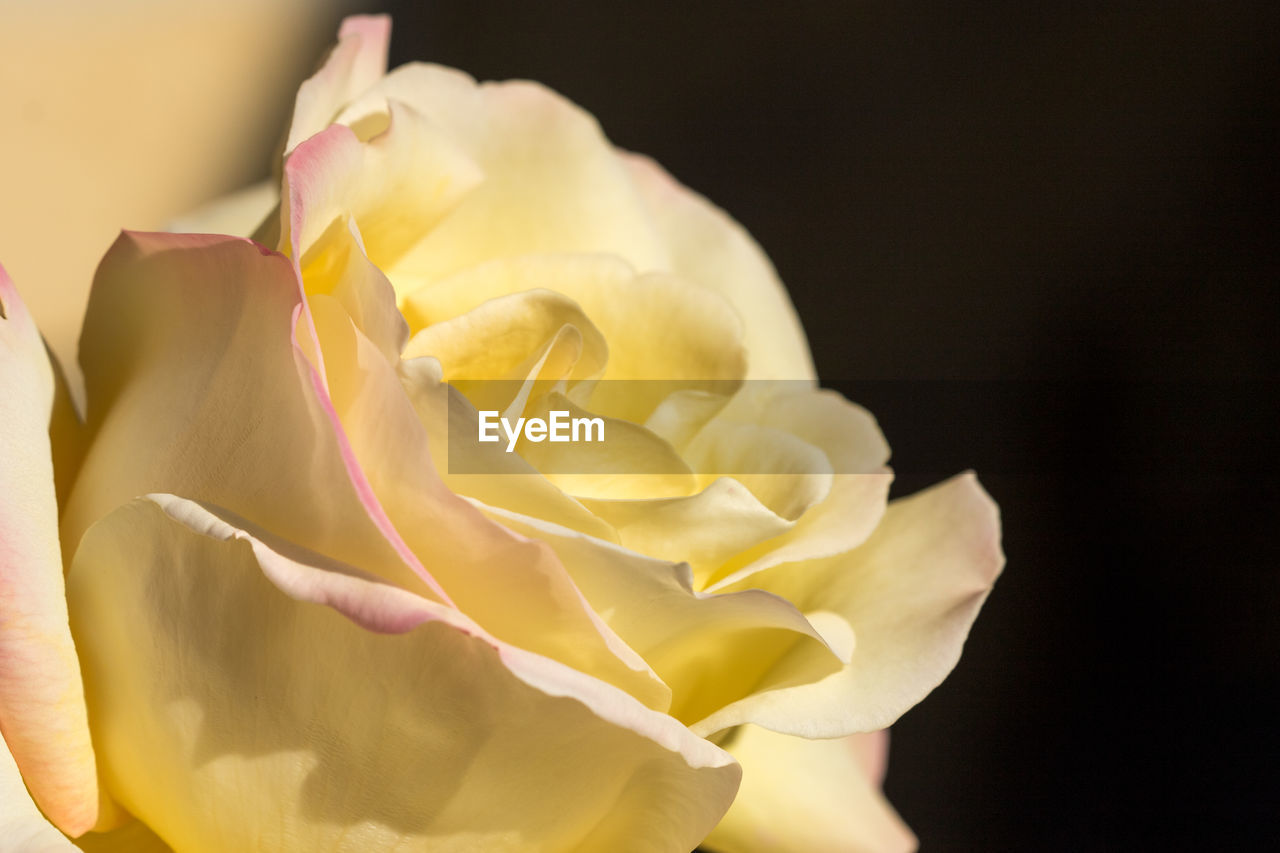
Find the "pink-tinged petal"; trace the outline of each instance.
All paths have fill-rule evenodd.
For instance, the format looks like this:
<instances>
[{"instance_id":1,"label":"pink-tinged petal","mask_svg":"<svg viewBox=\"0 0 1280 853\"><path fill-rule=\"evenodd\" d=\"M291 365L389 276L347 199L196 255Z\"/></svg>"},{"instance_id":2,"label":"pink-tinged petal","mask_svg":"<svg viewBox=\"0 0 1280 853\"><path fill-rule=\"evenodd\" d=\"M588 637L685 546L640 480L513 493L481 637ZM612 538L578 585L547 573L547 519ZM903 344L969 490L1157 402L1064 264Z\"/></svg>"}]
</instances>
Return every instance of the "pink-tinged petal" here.
<instances>
[{"instance_id":1,"label":"pink-tinged petal","mask_svg":"<svg viewBox=\"0 0 1280 853\"><path fill-rule=\"evenodd\" d=\"M391 17L384 15L347 17L342 23L338 35L339 40L320 70L300 86L295 102L294 112L285 148L286 156L303 141L327 127L345 106L378 81L386 71L391 25Z\"/></svg>"},{"instance_id":2,"label":"pink-tinged petal","mask_svg":"<svg viewBox=\"0 0 1280 853\"><path fill-rule=\"evenodd\" d=\"M42 815L32 800L13 759L3 740L0 740L0 849L14 853L75 853L77 848Z\"/></svg>"},{"instance_id":3,"label":"pink-tinged petal","mask_svg":"<svg viewBox=\"0 0 1280 853\"><path fill-rule=\"evenodd\" d=\"M105 777L122 802L177 850L367 851L380 849L689 851L708 833L730 804L739 780L738 767L726 753L619 690L560 664L503 643L454 610L365 576L359 571L273 537L221 511L167 495L152 495L120 508L86 534L68 578L74 625L86 648L86 685Z\"/></svg>"},{"instance_id":4,"label":"pink-tinged petal","mask_svg":"<svg viewBox=\"0 0 1280 853\"><path fill-rule=\"evenodd\" d=\"M830 558L784 564L755 574L744 583L777 593L804 610L825 610L846 619L857 640L851 661L841 671L814 683L764 691L721 710L691 727L705 735L749 721L775 731L811 737L833 737L885 728L937 686L955 666L972 623L1003 566L998 508L969 472L892 504L870 538L851 552Z\"/></svg>"},{"instance_id":5,"label":"pink-tinged petal","mask_svg":"<svg viewBox=\"0 0 1280 853\"><path fill-rule=\"evenodd\" d=\"M682 278L720 293L741 315L744 326L743 340L749 355L748 379L812 380L816 376L806 339L794 308L769 259L741 225L703 197L680 184L651 159L639 155L621 154L620 159L627 169L670 261L667 268Z\"/></svg>"},{"instance_id":6,"label":"pink-tinged petal","mask_svg":"<svg viewBox=\"0 0 1280 853\"><path fill-rule=\"evenodd\" d=\"M301 355L294 330L302 311L295 270L289 258L242 239L212 236L125 233L107 254L96 277L80 348L88 397L88 428L93 440L61 520L64 543L72 550L86 528L120 504L151 491L174 490L227 507L275 533L430 595L438 588L391 528L352 455L312 363Z\"/></svg>"},{"instance_id":7,"label":"pink-tinged petal","mask_svg":"<svg viewBox=\"0 0 1280 853\"><path fill-rule=\"evenodd\" d=\"M58 532L58 512L49 432L55 386L53 370L42 339L8 275L0 267L0 434L5 445L0 457L0 732L42 811L64 831L77 836L93 826L98 816L98 790L77 656L68 624Z\"/></svg>"},{"instance_id":8,"label":"pink-tinged petal","mask_svg":"<svg viewBox=\"0 0 1280 853\"><path fill-rule=\"evenodd\" d=\"M918 846L915 838L883 796L878 774L869 773L868 760L882 757L886 742L881 732L830 740L809 740L775 733L753 726L744 726L733 733L727 748L743 766L743 783L732 807L703 845L716 853L912 853Z\"/></svg>"},{"instance_id":9,"label":"pink-tinged petal","mask_svg":"<svg viewBox=\"0 0 1280 853\"><path fill-rule=\"evenodd\" d=\"M324 247L324 235L337 221L349 217L355 221L370 259L385 269L444 217L482 180L483 174L476 162L439 128L412 108L395 102L389 106L386 126L365 142L351 128L334 124L299 145L285 160L285 186L281 215L282 243L305 268Z\"/></svg>"}]
</instances>

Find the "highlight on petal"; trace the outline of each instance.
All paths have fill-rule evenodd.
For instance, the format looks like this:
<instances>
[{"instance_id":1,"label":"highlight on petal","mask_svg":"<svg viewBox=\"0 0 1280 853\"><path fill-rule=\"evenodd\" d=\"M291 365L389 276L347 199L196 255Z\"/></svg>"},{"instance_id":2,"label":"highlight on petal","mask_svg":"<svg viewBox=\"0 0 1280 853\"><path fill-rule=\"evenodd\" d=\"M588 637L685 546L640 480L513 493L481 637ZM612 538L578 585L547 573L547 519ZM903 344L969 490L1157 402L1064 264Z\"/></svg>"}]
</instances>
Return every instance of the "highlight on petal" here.
<instances>
[{"instance_id":1,"label":"highlight on petal","mask_svg":"<svg viewBox=\"0 0 1280 853\"><path fill-rule=\"evenodd\" d=\"M77 836L92 827L98 818L98 791L77 656L68 625L58 527L58 513L50 433L55 387L53 368L39 332L6 272L0 267L0 430L5 445L0 457L0 730L12 756L41 810L65 832Z\"/></svg>"},{"instance_id":2,"label":"highlight on petal","mask_svg":"<svg viewBox=\"0 0 1280 853\"><path fill-rule=\"evenodd\" d=\"M67 580L74 627L84 647L87 694L106 783L116 798L176 849L185 851L439 849L530 850L692 850L725 812L739 784L739 769L727 754L622 692L576 671L498 641L457 612L268 535L218 511L170 496L153 496L128 503L86 533Z\"/></svg>"},{"instance_id":3,"label":"highlight on petal","mask_svg":"<svg viewBox=\"0 0 1280 853\"><path fill-rule=\"evenodd\" d=\"M743 766L743 783L732 807L702 846L717 853L911 853L917 849L916 839L880 792L880 777L872 763L884 754L887 732L883 731L830 740L811 740L778 734L749 724L734 731L727 748Z\"/></svg>"},{"instance_id":4,"label":"highlight on petal","mask_svg":"<svg viewBox=\"0 0 1280 853\"><path fill-rule=\"evenodd\" d=\"M969 629L1003 566L998 508L969 472L892 504L870 538L852 552L823 559L783 564L752 575L742 584L768 590L795 603L802 611L823 610L846 619L857 641L851 662L840 671L814 683L763 691L721 710L691 727L705 736L748 721L778 732L815 738L836 737L885 728L937 686L956 664Z\"/></svg>"},{"instance_id":5,"label":"highlight on petal","mask_svg":"<svg viewBox=\"0 0 1280 853\"><path fill-rule=\"evenodd\" d=\"M744 323L744 342L749 356L748 379L814 380L816 376L809 349L797 314L769 259L741 225L700 195L678 183L653 160L639 155L620 153L619 160L624 164L658 233L669 260L668 269L680 277L721 294L739 313Z\"/></svg>"}]
</instances>

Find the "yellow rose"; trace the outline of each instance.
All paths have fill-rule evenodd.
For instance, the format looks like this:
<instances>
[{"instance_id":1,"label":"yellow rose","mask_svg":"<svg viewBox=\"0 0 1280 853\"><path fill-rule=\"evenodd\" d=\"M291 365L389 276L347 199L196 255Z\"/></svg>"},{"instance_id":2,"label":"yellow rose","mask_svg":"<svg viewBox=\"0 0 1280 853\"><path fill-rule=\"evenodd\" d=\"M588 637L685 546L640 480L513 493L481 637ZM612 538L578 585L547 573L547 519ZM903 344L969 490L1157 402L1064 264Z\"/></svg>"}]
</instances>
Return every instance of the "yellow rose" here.
<instances>
[{"instance_id":1,"label":"yellow rose","mask_svg":"<svg viewBox=\"0 0 1280 853\"><path fill-rule=\"evenodd\" d=\"M816 385L804 335L766 256L731 219L644 159L614 150L589 115L535 83L478 84L458 71L418 64L385 73L388 20L349 18L325 66L299 89L278 187L257 188L192 216L183 227L257 237L124 233L98 267L80 345L89 410L83 428L74 423L29 316L2 275L0 428L14 451L0 458L0 726L13 761L0 765L0 826L62 844L37 811L92 850L691 850L905 850L915 842L880 794L886 727L945 678L1002 563L996 507L968 474L886 507L888 449L870 414ZM490 413L532 418L558 411L600 420L603 442L472 442Z\"/></svg>"}]
</instances>

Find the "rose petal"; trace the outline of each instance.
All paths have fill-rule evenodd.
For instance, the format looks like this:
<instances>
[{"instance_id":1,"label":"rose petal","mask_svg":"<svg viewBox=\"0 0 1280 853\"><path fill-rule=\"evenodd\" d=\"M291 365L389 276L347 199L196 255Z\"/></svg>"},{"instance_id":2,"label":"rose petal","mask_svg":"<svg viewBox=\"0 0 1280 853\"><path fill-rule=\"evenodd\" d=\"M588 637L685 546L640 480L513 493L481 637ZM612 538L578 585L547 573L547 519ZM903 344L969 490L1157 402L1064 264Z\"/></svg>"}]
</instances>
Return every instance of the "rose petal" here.
<instances>
[{"instance_id":1,"label":"rose petal","mask_svg":"<svg viewBox=\"0 0 1280 853\"><path fill-rule=\"evenodd\" d=\"M597 375L603 370L608 357L608 346L603 335L573 300L557 292L539 289L513 293L484 301L460 316L429 325L414 335L404 353L405 358L431 356L440 361L447 381L463 380L460 387L466 388L466 379L487 382L532 378L579 379ZM554 342L563 329L572 331L562 354L550 360L545 359L547 346ZM537 377L529 375L533 363L540 363Z\"/></svg>"},{"instance_id":2,"label":"rose petal","mask_svg":"<svg viewBox=\"0 0 1280 853\"><path fill-rule=\"evenodd\" d=\"M757 499L780 517L793 522L800 518L809 508L821 503L830 491L832 483L832 468L823 451L791 432L761 425L736 423L725 418L717 418L708 423L686 449L685 456L692 468L708 477L718 474L731 475L750 490Z\"/></svg>"},{"instance_id":3,"label":"rose petal","mask_svg":"<svg viewBox=\"0 0 1280 853\"><path fill-rule=\"evenodd\" d=\"M883 465L888 458L889 448L871 413L829 390L797 389L792 382L777 386L766 383L746 385L723 411L722 418L780 430L822 450L834 471L826 499L807 508L792 531L737 555L720 568L708 589L722 589L737 585L755 573L776 565L845 553L865 541L883 516L892 475Z\"/></svg>"},{"instance_id":4,"label":"rose petal","mask_svg":"<svg viewBox=\"0 0 1280 853\"><path fill-rule=\"evenodd\" d=\"M593 498L640 500L662 499L693 494L699 482L682 458L669 443L646 428L630 421L604 416L600 417L602 440L588 442L538 443L523 441L517 446L528 461L561 490L580 499ZM566 412L569 420L597 418L597 413L583 408L557 391L542 398L530 409L530 415L549 421L551 411Z\"/></svg>"},{"instance_id":5,"label":"rose petal","mask_svg":"<svg viewBox=\"0 0 1280 853\"><path fill-rule=\"evenodd\" d=\"M370 339L389 362L397 363L408 339L408 327L397 307L393 288L379 268L369 259L354 219L340 218L324 233L300 270L307 296L332 295L344 308L358 328Z\"/></svg>"},{"instance_id":6,"label":"rose petal","mask_svg":"<svg viewBox=\"0 0 1280 853\"><path fill-rule=\"evenodd\" d=\"M98 812L98 791L76 651L68 627L58 529L58 513L49 429L54 400L54 371L39 332L6 272L0 267L0 430L6 444L0 456L0 732L40 808L63 830L77 836L94 825Z\"/></svg>"},{"instance_id":7,"label":"rose petal","mask_svg":"<svg viewBox=\"0 0 1280 853\"><path fill-rule=\"evenodd\" d=\"M334 124L298 145L285 161L284 192L280 223L283 234L280 246L305 263L311 260L310 254L321 249L315 244L337 219L352 217L357 224L370 258L384 270L471 192L483 176L473 159L439 128L412 108L393 102L386 127L364 142L348 127Z\"/></svg>"},{"instance_id":8,"label":"rose petal","mask_svg":"<svg viewBox=\"0 0 1280 853\"><path fill-rule=\"evenodd\" d=\"M193 503L166 495L131 502L87 533L69 576L69 599L78 636L84 638L87 693L108 782L121 801L178 850L369 850L393 847L442 849L636 849L691 849L725 811L738 784L738 768L726 754L613 687L494 639L457 612L275 539Z\"/></svg>"},{"instance_id":9,"label":"rose petal","mask_svg":"<svg viewBox=\"0 0 1280 853\"><path fill-rule=\"evenodd\" d=\"M388 102L400 101L416 110L472 157L484 173L486 179L387 273L402 296L420 285L496 257L548 252L588 252L616 254L643 270L664 270L666 254L631 182L592 116L539 84L521 81L479 84L461 72L433 65L411 64L395 69L338 119L355 127L388 110Z\"/></svg>"},{"instance_id":10,"label":"rose petal","mask_svg":"<svg viewBox=\"0 0 1280 853\"><path fill-rule=\"evenodd\" d=\"M723 595L696 594L687 565L654 559L537 519L488 507L484 510L511 528L549 543L597 612L604 614L611 627L652 666L672 690L671 714L686 722L696 721L759 690L816 681L838 670L849 648L833 649L810 621L785 599L756 589Z\"/></svg>"},{"instance_id":11,"label":"rose petal","mask_svg":"<svg viewBox=\"0 0 1280 853\"><path fill-rule=\"evenodd\" d=\"M0 846L5 850L26 853L74 853L77 848L42 815L25 787L17 766L4 741L0 739Z\"/></svg>"},{"instance_id":12,"label":"rose petal","mask_svg":"<svg viewBox=\"0 0 1280 853\"><path fill-rule=\"evenodd\" d=\"M617 539L614 531L579 502L554 486L517 453L507 453L501 443L449 442L449 435L478 435L478 412L457 389L443 383L443 370L437 360L427 357L404 360L398 370L401 382L419 420L427 431L431 456L437 463L437 470L446 486L455 493L523 514L529 514L610 541Z\"/></svg>"},{"instance_id":13,"label":"rose petal","mask_svg":"<svg viewBox=\"0 0 1280 853\"><path fill-rule=\"evenodd\" d=\"M386 71L390 36L391 18L386 15L350 16L343 20L338 33L339 40L318 72L301 85L296 97L294 111L285 148L286 155L291 152L303 141L327 127L345 106L378 81Z\"/></svg>"},{"instance_id":14,"label":"rose petal","mask_svg":"<svg viewBox=\"0 0 1280 853\"><path fill-rule=\"evenodd\" d=\"M669 270L681 278L718 292L739 312L744 324L743 341L749 356L748 379L814 380L816 376L808 346L795 310L769 259L741 225L704 198L680 184L649 158L631 154L620 154L619 161L625 165L655 227L667 255Z\"/></svg>"},{"instance_id":15,"label":"rose petal","mask_svg":"<svg viewBox=\"0 0 1280 853\"><path fill-rule=\"evenodd\" d=\"M966 473L892 505L867 542L851 552L826 559L784 564L753 575L746 584L775 592L805 610L826 610L846 618L858 639L852 660L843 670L816 683L761 692L691 726L705 735L748 721L776 731L810 737L833 737L885 728L930 692L954 667L970 627L1005 562L1000 547L998 509L971 474Z\"/></svg>"},{"instance_id":16,"label":"rose petal","mask_svg":"<svg viewBox=\"0 0 1280 853\"><path fill-rule=\"evenodd\" d=\"M629 691L650 707L666 709L670 693L639 656L616 637L591 609L551 551L492 522L446 488L435 473L427 435L407 399L395 371L356 328L334 299L316 296L312 307L329 371L330 396L355 455L393 525L462 611L500 639L552 658Z\"/></svg>"},{"instance_id":17,"label":"rose petal","mask_svg":"<svg viewBox=\"0 0 1280 853\"><path fill-rule=\"evenodd\" d=\"M785 533L794 525L764 506L744 485L729 477L720 477L696 494L676 498L641 500L610 500L584 499L582 504L615 528L621 544L634 551L667 560L688 562L693 570L695 588L702 588L707 577L731 557L763 541Z\"/></svg>"},{"instance_id":18,"label":"rose petal","mask_svg":"<svg viewBox=\"0 0 1280 853\"><path fill-rule=\"evenodd\" d=\"M280 186L277 180L267 180L249 186L212 201L169 221L165 230L177 233L223 234L246 237L251 236L276 209L280 201Z\"/></svg>"},{"instance_id":19,"label":"rose petal","mask_svg":"<svg viewBox=\"0 0 1280 853\"><path fill-rule=\"evenodd\" d=\"M743 781L737 798L725 817L707 839L704 846L719 853L900 853L916 851L916 839L879 791L879 780L867 772L868 753L883 752L885 731L832 740L808 740L775 733L753 726L745 726L735 731L728 748L743 766Z\"/></svg>"},{"instance_id":20,"label":"rose petal","mask_svg":"<svg viewBox=\"0 0 1280 853\"><path fill-rule=\"evenodd\" d=\"M575 301L609 344L609 361L589 404L593 411L642 423L672 390L696 389L700 380L716 391L732 392L746 368L745 353L740 344L741 324L732 307L722 299L667 275L637 275L633 268L616 256L543 254L490 260L405 295L404 309L412 329L424 328L469 313L488 300L528 291L549 290Z\"/></svg>"},{"instance_id":21,"label":"rose petal","mask_svg":"<svg viewBox=\"0 0 1280 853\"><path fill-rule=\"evenodd\" d=\"M429 595L442 595L384 516L347 446L311 366L296 349L293 333L300 297L291 261L247 241L226 237L125 233L105 256L95 281L80 348L89 402L88 428L94 440L62 518L63 542L72 551L86 527L135 495L170 489L225 506L274 532Z\"/></svg>"}]
</instances>

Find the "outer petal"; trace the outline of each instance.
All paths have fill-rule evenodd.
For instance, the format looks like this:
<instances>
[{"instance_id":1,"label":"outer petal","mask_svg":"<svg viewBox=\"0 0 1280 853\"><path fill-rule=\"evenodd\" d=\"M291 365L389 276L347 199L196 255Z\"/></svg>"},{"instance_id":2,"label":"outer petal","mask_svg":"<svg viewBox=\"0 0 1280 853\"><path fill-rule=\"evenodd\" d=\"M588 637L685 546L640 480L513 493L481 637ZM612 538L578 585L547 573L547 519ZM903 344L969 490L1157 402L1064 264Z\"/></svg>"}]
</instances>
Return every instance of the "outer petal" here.
<instances>
[{"instance_id":1,"label":"outer petal","mask_svg":"<svg viewBox=\"0 0 1280 853\"><path fill-rule=\"evenodd\" d=\"M812 737L833 737L885 728L939 684L956 664L970 627L1004 564L997 507L969 473L892 504L868 541L850 553L823 560L785 564L755 575L746 582L788 598L803 610L820 609L840 614L852 626L857 642L851 662L843 670L816 683L762 692L716 713L692 727L705 735L748 721L776 731Z\"/></svg>"},{"instance_id":2,"label":"outer petal","mask_svg":"<svg viewBox=\"0 0 1280 853\"><path fill-rule=\"evenodd\" d=\"M0 740L0 851L7 853L74 853L76 847L51 825L39 811L27 790L12 756L2 740Z\"/></svg>"},{"instance_id":3,"label":"outer petal","mask_svg":"<svg viewBox=\"0 0 1280 853\"><path fill-rule=\"evenodd\" d=\"M389 15L351 16L343 21L339 31L339 42L333 49L321 69L299 88L285 150L286 155L307 138L323 130L346 105L378 81L386 71L391 22Z\"/></svg>"},{"instance_id":4,"label":"outer petal","mask_svg":"<svg viewBox=\"0 0 1280 853\"><path fill-rule=\"evenodd\" d=\"M149 491L176 490L229 508L282 535L411 587L438 590L386 518L344 439L323 389L294 344L294 321L301 303L290 260L242 239L208 236L124 234L104 259L95 282L80 348L89 402L88 427L94 439L62 518L63 541L72 551L84 529L122 503Z\"/></svg>"},{"instance_id":5,"label":"outer petal","mask_svg":"<svg viewBox=\"0 0 1280 853\"><path fill-rule=\"evenodd\" d=\"M32 319L7 274L0 268L0 430L5 445L0 457L0 729L11 753L42 810L65 831L78 836L97 820L98 792L76 651L68 628L57 524L58 515L49 430L54 398L54 376L47 352Z\"/></svg>"},{"instance_id":6,"label":"outer petal","mask_svg":"<svg viewBox=\"0 0 1280 853\"><path fill-rule=\"evenodd\" d=\"M669 260L669 269L679 276L720 293L736 308L744 321L744 343L749 354L748 379L814 380L816 376L808 346L795 309L766 255L743 228L727 214L676 181L651 159L627 153L621 156L658 231Z\"/></svg>"},{"instance_id":7,"label":"outer petal","mask_svg":"<svg viewBox=\"0 0 1280 853\"><path fill-rule=\"evenodd\" d=\"M180 851L231 850L691 850L725 811L738 785L739 769L725 753L615 689L551 661L500 643L451 609L364 577L356 570L244 529L242 523L172 496L156 496L123 506L86 535L69 576L69 598L77 633L85 639L87 692L108 782L121 801Z\"/></svg>"},{"instance_id":8,"label":"outer petal","mask_svg":"<svg viewBox=\"0 0 1280 853\"><path fill-rule=\"evenodd\" d=\"M887 733L883 731L832 740L809 740L779 734L753 726L744 726L734 732L729 749L743 766L744 779L736 801L703 846L720 853L910 853L916 849L916 839L881 794L879 774L872 765L883 758Z\"/></svg>"}]
</instances>

